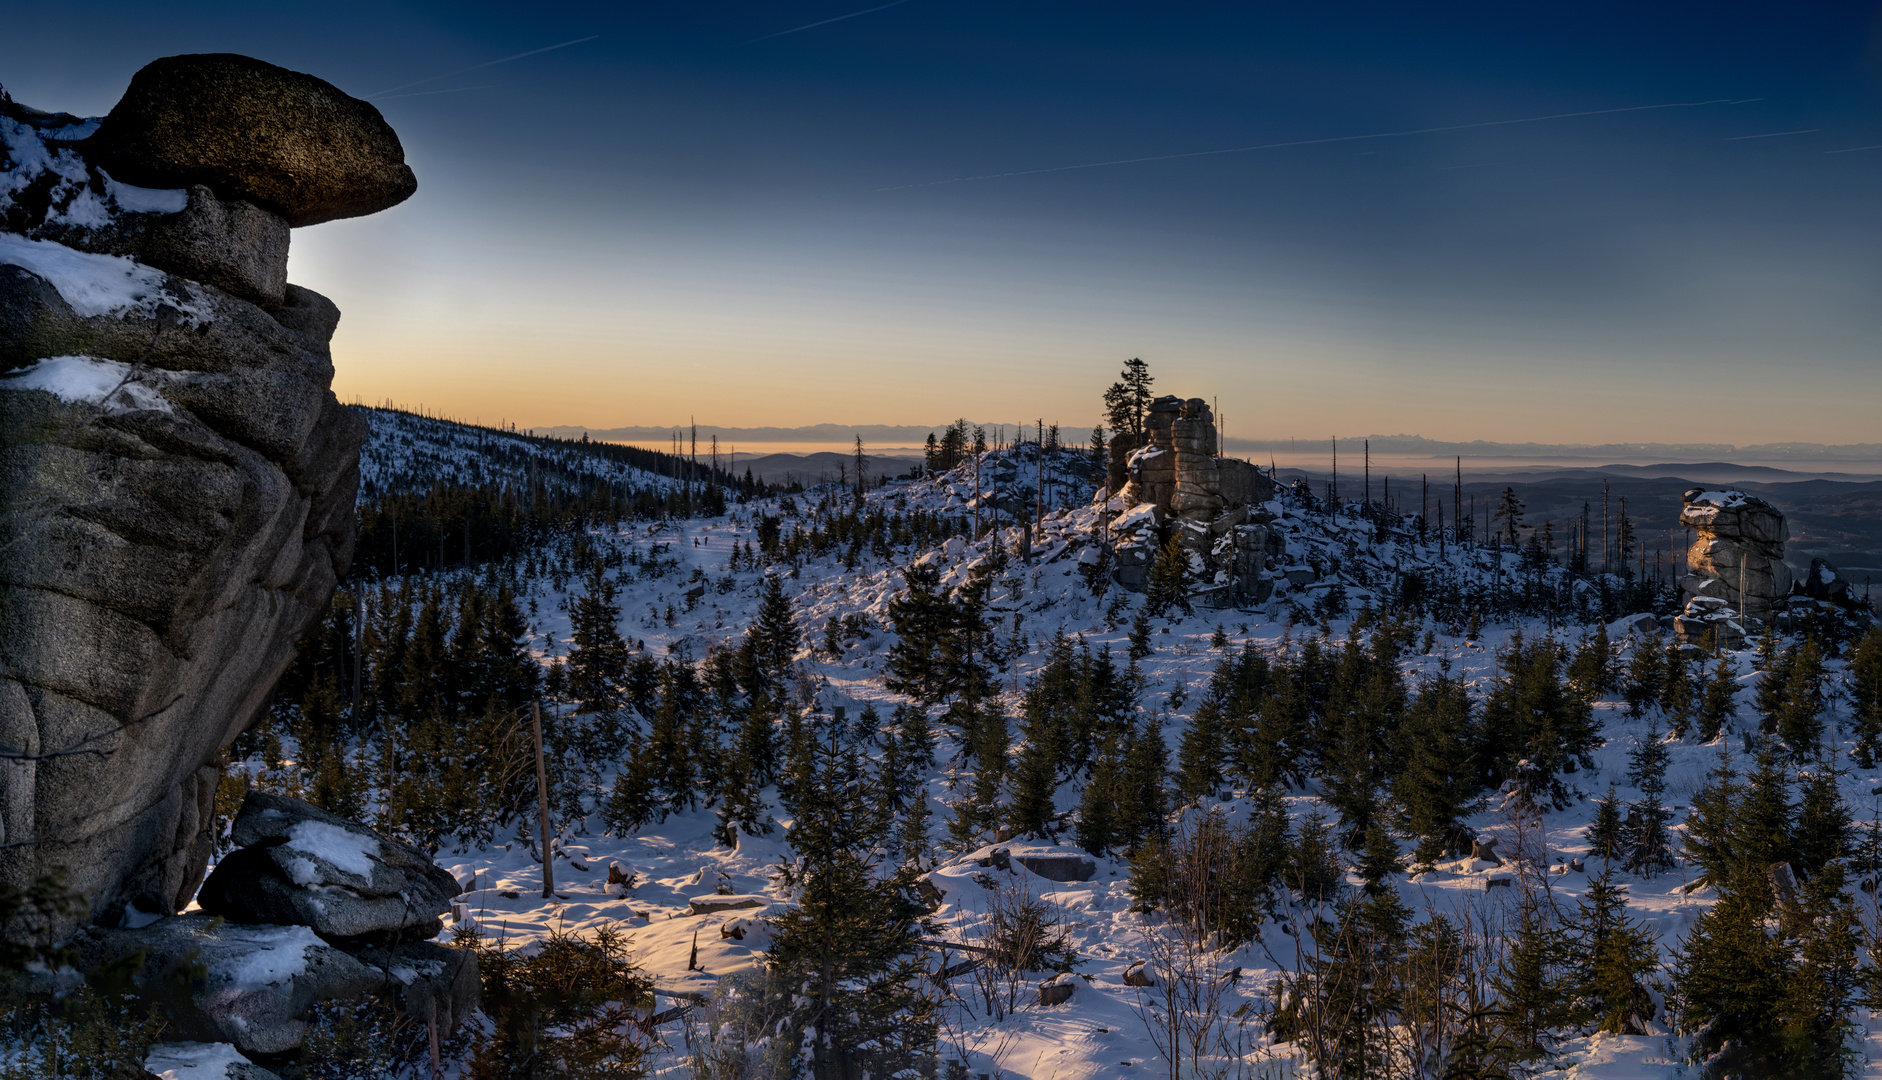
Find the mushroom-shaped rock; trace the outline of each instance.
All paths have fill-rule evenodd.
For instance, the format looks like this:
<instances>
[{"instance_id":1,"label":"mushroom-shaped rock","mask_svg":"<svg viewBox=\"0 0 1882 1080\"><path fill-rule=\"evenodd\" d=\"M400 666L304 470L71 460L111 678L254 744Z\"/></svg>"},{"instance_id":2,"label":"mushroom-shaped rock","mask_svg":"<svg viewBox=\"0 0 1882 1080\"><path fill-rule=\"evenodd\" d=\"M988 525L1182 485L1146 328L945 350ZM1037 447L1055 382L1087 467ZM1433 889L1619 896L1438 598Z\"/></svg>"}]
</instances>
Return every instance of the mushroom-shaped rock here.
<instances>
[{"instance_id":1,"label":"mushroom-shaped rock","mask_svg":"<svg viewBox=\"0 0 1882 1080\"><path fill-rule=\"evenodd\" d=\"M417 189L398 138L374 105L350 96L321 79L238 54L189 54L158 59L136 73L123 97L82 146L82 152L121 182L152 188L179 188L204 183L222 198L246 201L278 213L293 227L374 213L400 203Z\"/></svg>"}]
</instances>

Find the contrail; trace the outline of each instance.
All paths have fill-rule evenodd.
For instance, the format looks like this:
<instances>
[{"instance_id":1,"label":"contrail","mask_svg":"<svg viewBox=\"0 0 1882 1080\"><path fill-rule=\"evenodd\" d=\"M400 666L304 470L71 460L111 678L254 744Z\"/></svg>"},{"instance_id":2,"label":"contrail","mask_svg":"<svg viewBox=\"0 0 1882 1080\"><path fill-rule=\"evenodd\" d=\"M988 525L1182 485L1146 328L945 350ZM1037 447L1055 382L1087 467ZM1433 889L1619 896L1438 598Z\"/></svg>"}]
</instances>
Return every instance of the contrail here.
<instances>
[{"instance_id":1,"label":"contrail","mask_svg":"<svg viewBox=\"0 0 1882 1080\"><path fill-rule=\"evenodd\" d=\"M891 2L874 7L827 19L752 39L748 41L740 43L740 47L840 21L857 17L896 6L909 1L907 0L891 0Z\"/></svg>"},{"instance_id":2,"label":"contrail","mask_svg":"<svg viewBox=\"0 0 1882 1080\"><path fill-rule=\"evenodd\" d=\"M1871 144L1873 145L1863 146L1826 151L1825 154L1837 154L1869 150L1882 149L1882 144Z\"/></svg>"},{"instance_id":3,"label":"contrail","mask_svg":"<svg viewBox=\"0 0 1882 1080\"><path fill-rule=\"evenodd\" d=\"M492 66L513 61L597 39L601 35L591 35L586 37L527 51L520 53L398 86L366 96L365 101L388 96L402 90Z\"/></svg>"},{"instance_id":4,"label":"contrail","mask_svg":"<svg viewBox=\"0 0 1882 1080\"><path fill-rule=\"evenodd\" d=\"M1529 123L1561 119L1676 108L1747 103L1763 99L1712 99L1704 101L1669 103L1584 111L1397 131L1279 142L1203 151L1140 157L992 174L985 174L881 188L876 190L889 191L1000 178L1005 178L1140 163L1154 162L1264 150L1408 136Z\"/></svg>"},{"instance_id":5,"label":"contrail","mask_svg":"<svg viewBox=\"0 0 1882 1080\"><path fill-rule=\"evenodd\" d=\"M407 93L384 93L375 96L379 99L385 100L418 96L425 96L494 88L502 84L484 84L484 85Z\"/></svg>"},{"instance_id":6,"label":"contrail","mask_svg":"<svg viewBox=\"0 0 1882 1080\"><path fill-rule=\"evenodd\" d=\"M1775 137L1817 132L1821 129L1799 129L1799 130L1768 133L1733 137L1729 137L1726 141L1737 141Z\"/></svg>"}]
</instances>

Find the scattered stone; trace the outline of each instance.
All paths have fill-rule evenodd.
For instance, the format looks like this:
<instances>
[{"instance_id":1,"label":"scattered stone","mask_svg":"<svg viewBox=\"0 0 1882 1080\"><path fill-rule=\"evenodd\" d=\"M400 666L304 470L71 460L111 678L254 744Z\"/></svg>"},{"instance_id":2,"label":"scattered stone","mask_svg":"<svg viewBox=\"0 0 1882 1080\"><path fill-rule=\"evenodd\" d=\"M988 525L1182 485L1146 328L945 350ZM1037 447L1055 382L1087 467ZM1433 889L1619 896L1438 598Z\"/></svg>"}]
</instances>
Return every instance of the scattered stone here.
<instances>
[{"instance_id":1,"label":"scattered stone","mask_svg":"<svg viewBox=\"0 0 1882 1080\"><path fill-rule=\"evenodd\" d=\"M1513 879L1507 876L1500 876L1486 879L1485 884L1485 891L1495 888L1507 888L1512 885Z\"/></svg>"},{"instance_id":2,"label":"scattered stone","mask_svg":"<svg viewBox=\"0 0 1882 1080\"><path fill-rule=\"evenodd\" d=\"M1580 873L1585 872L1585 864L1583 859L1577 857L1569 859L1568 868L1573 872Z\"/></svg>"},{"instance_id":3,"label":"scattered stone","mask_svg":"<svg viewBox=\"0 0 1882 1080\"><path fill-rule=\"evenodd\" d=\"M80 152L122 182L156 189L206 185L222 199L245 201L278 214L294 227L374 213L402 202L417 189L398 138L376 108L317 78L236 54L193 54L162 58L141 69L95 133L79 146Z\"/></svg>"},{"instance_id":4,"label":"scattered stone","mask_svg":"<svg viewBox=\"0 0 1882 1080\"><path fill-rule=\"evenodd\" d=\"M1063 973L1038 984L1039 1004L1045 1006L1054 1006L1069 1001L1073 997L1078 980L1077 976L1070 973Z\"/></svg>"},{"instance_id":5,"label":"scattered stone","mask_svg":"<svg viewBox=\"0 0 1882 1080\"><path fill-rule=\"evenodd\" d=\"M1470 855L1471 860L1487 862L1494 866L1502 866L1503 862L1497 855L1495 851L1496 840L1473 839Z\"/></svg>"},{"instance_id":6,"label":"scattered stone","mask_svg":"<svg viewBox=\"0 0 1882 1080\"><path fill-rule=\"evenodd\" d=\"M1152 987L1159 985L1153 973L1149 971L1144 961L1136 961L1127 966L1123 974L1122 980L1124 985L1136 987Z\"/></svg>"},{"instance_id":7,"label":"scattered stone","mask_svg":"<svg viewBox=\"0 0 1882 1080\"><path fill-rule=\"evenodd\" d=\"M727 895L714 893L709 895L692 898L689 902L690 914L699 915L731 910L740 910L765 907L771 902L767 897L756 895Z\"/></svg>"}]
</instances>

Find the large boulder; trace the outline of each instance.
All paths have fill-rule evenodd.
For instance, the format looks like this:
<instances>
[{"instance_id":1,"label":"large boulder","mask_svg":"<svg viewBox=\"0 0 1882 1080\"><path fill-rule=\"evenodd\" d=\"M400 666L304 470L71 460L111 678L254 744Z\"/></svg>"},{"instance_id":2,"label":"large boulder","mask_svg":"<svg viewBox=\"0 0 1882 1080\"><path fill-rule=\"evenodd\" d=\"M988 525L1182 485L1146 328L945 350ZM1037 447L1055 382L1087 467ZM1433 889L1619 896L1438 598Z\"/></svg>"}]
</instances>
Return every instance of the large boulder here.
<instances>
[{"instance_id":1,"label":"large boulder","mask_svg":"<svg viewBox=\"0 0 1882 1080\"><path fill-rule=\"evenodd\" d=\"M202 1043L229 1043L246 1055L277 1055L299 1048L306 1037L309 1008L326 1001L357 1001L375 995L414 1019L436 1022L442 1032L452 1031L478 1007L480 986L476 953L428 942L408 942L391 949L342 950L303 926L237 925L204 914L167 917L136 929L89 928L71 940L71 958L83 971L120 963L132 971L132 987L161 1006L166 1017L166 1038Z\"/></svg>"},{"instance_id":2,"label":"large boulder","mask_svg":"<svg viewBox=\"0 0 1882 1080\"><path fill-rule=\"evenodd\" d=\"M278 214L295 227L375 213L412 196L417 184L396 135L373 105L348 95L322 79L237 54L193 54L162 58L142 68L98 129L81 145L81 152L121 182L153 188L175 188L204 183L221 198L248 202Z\"/></svg>"},{"instance_id":3,"label":"large boulder","mask_svg":"<svg viewBox=\"0 0 1882 1080\"><path fill-rule=\"evenodd\" d=\"M323 938L334 942L422 940L436 936L443 927L439 917L462 888L456 880L417 849L298 799L250 791L231 830L238 848L219 863L197 895L202 911L244 924L293 924L309 926Z\"/></svg>"},{"instance_id":4,"label":"large boulder","mask_svg":"<svg viewBox=\"0 0 1882 1080\"><path fill-rule=\"evenodd\" d=\"M168 1036L182 1040L231 1043L245 1054L277 1054L299 1047L306 1035L306 1013L318 1001L358 999L384 988L388 975L325 943L306 926L231 926L205 915L168 917L140 929L91 929L74 941L76 966L89 970L142 953L142 963L134 983L166 1005ZM179 984L191 987L186 1001L164 991Z\"/></svg>"}]
</instances>

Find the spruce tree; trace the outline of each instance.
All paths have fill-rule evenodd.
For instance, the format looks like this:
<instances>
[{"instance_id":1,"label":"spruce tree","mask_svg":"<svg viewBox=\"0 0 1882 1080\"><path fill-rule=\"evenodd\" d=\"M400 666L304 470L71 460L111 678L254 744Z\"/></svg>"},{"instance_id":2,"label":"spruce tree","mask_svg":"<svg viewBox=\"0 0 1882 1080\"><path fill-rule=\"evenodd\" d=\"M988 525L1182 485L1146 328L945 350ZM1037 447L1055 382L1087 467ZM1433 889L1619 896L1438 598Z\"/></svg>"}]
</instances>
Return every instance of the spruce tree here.
<instances>
[{"instance_id":1,"label":"spruce tree","mask_svg":"<svg viewBox=\"0 0 1882 1080\"><path fill-rule=\"evenodd\" d=\"M1601 726L1588 698L1563 680L1564 650L1549 637L1529 642L1518 632L1498 658L1505 674L1485 700L1480 726L1483 735L1481 754L1485 787L1494 787L1509 779L1517 780L1527 798L1538 799L1545 795L1559 808L1565 808L1572 796L1562 775L1573 767L1593 768L1592 754L1600 745Z\"/></svg>"},{"instance_id":2,"label":"spruce tree","mask_svg":"<svg viewBox=\"0 0 1882 1080\"><path fill-rule=\"evenodd\" d=\"M1627 844L1627 869L1650 879L1674 865L1667 828L1670 816L1664 804L1665 774L1669 753L1662 743L1657 723L1650 726L1649 732L1630 755L1629 780L1641 792L1641 799L1630 808Z\"/></svg>"},{"instance_id":3,"label":"spruce tree","mask_svg":"<svg viewBox=\"0 0 1882 1080\"><path fill-rule=\"evenodd\" d=\"M1506 950L1494 978L1506 1019L1506 1031L1522 1059L1532 1061L1548 1057L1561 1031L1573 1017L1573 977L1570 968L1570 944L1563 929L1554 923L1551 911L1534 889L1525 889L1517 900L1516 925L1507 938Z\"/></svg>"},{"instance_id":4,"label":"spruce tree","mask_svg":"<svg viewBox=\"0 0 1882 1080\"><path fill-rule=\"evenodd\" d=\"M1722 654L1702 684L1697 711L1698 736L1702 742L1709 743L1718 738L1735 714L1736 670L1733 658Z\"/></svg>"},{"instance_id":5,"label":"spruce tree","mask_svg":"<svg viewBox=\"0 0 1882 1080\"><path fill-rule=\"evenodd\" d=\"M783 581L780 575L771 574L766 577L756 618L748 633L761 671L769 678L771 687L782 687L801 641L801 634L789 601L783 590Z\"/></svg>"},{"instance_id":6,"label":"spruce tree","mask_svg":"<svg viewBox=\"0 0 1882 1080\"><path fill-rule=\"evenodd\" d=\"M1795 824L1791 833L1792 862L1796 870L1808 878L1815 878L1833 863L1846 860L1852 849L1855 831L1848 809L1841 796L1839 781L1843 773L1830 762L1819 761L1803 773L1799 785Z\"/></svg>"},{"instance_id":7,"label":"spruce tree","mask_svg":"<svg viewBox=\"0 0 1882 1080\"><path fill-rule=\"evenodd\" d=\"M1626 916L1626 887L1612 883L1612 867L1604 867L1600 875L1591 879L1580 901L1576 939L1580 967L1578 985L1587 1015L1599 1031L1616 1034L1644 1035L1656 1012L1651 989L1652 974L1659 968L1657 943L1650 928Z\"/></svg>"},{"instance_id":8,"label":"spruce tree","mask_svg":"<svg viewBox=\"0 0 1882 1080\"><path fill-rule=\"evenodd\" d=\"M1416 865L1431 866L1447 851L1460 850L1468 838L1461 824L1476 794L1476 768L1467 750L1476 740L1467 688L1462 680L1446 673L1427 681L1416 694L1401 732L1403 768L1391 786L1403 814L1405 828L1419 840L1414 857Z\"/></svg>"},{"instance_id":9,"label":"spruce tree","mask_svg":"<svg viewBox=\"0 0 1882 1080\"><path fill-rule=\"evenodd\" d=\"M1123 835L1120 803L1124 796L1124 769L1125 743L1120 732L1113 732L1104 739L1094 759L1091 773L1082 790L1074 831L1075 840L1079 847L1095 855L1104 856L1113 846L1120 846Z\"/></svg>"},{"instance_id":10,"label":"spruce tree","mask_svg":"<svg viewBox=\"0 0 1882 1080\"><path fill-rule=\"evenodd\" d=\"M1783 683L1782 699L1775 714L1776 731L1795 761L1803 761L1820 753L1825 727L1821 714L1824 702L1823 686L1825 675L1823 650L1814 640L1805 639L1796 648L1788 664Z\"/></svg>"},{"instance_id":11,"label":"spruce tree","mask_svg":"<svg viewBox=\"0 0 1882 1080\"><path fill-rule=\"evenodd\" d=\"M1858 740L1853 756L1857 765L1866 769L1875 767L1882 748L1882 623L1870 628L1859 641L1850 658L1849 692L1851 697Z\"/></svg>"},{"instance_id":12,"label":"spruce tree","mask_svg":"<svg viewBox=\"0 0 1882 1080\"><path fill-rule=\"evenodd\" d=\"M922 992L927 956L923 908L911 898L916 874L911 866L894 867L879 861L892 821L874 801L858 747L828 723L813 741L811 764L802 779L789 839L794 857L780 867L779 881L794 894L795 905L773 919L769 954L771 1008L788 1026L792 1043L802 1047L808 1074L816 1080L847 1080L912 1072L931 1060L937 1032L933 999Z\"/></svg>"},{"instance_id":13,"label":"spruce tree","mask_svg":"<svg viewBox=\"0 0 1882 1080\"><path fill-rule=\"evenodd\" d=\"M1190 597L1191 578L1190 555L1183 545L1183 538L1179 529L1160 549L1153 563L1146 587L1145 614L1151 618L1164 618L1173 609L1180 609L1185 616L1195 614Z\"/></svg>"},{"instance_id":14,"label":"spruce tree","mask_svg":"<svg viewBox=\"0 0 1882 1080\"><path fill-rule=\"evenodd\" d=\"M1670 646L1666 649L1662 689L1659 703L1668 720L1669 730L1676 739L1684 739L1691 723L1694 700L1693 682L1686 659L1678 646Z\"/></svg>"},{"instance_id":15,"label":"spruce tree","mask_svg":"<svg viewBox=\"0 0 1882 1080\"><path fill-rule=\"evenodd\" d=\"M1024 742L1010 773L1011 793L1005 816L1008 827L1015 836L1028 835L1052 840L1057 818L1054 799L1058 781L1057 768L1058 756L1052 743L1039 728L1044 725L1034 725L1027 728Z\"/></svg>"},{"instance_id":16,"label":"spruce tree","mask_svg":"<svg viewBox=\"0 0 1882 1080\"><path fill-rule=\"evenodd\" d=\"M623 705L622 687L626 677L628 649L619 631L620 613L617 586L607 575L603 563L597 558L590 565L584 580L584 593L570 605L571 644L566 663L567 689L579 712L608 716L617 712Z\"/></svg>"},{"instance_id":17,"label":"spruce tree","mask_svg":"<svg viewBox=\"0 0 1882 1080\"><path fill-rule=\"evenodd\" d=\"M1576 649L1568 670L1568 678L1582 695L1592 700L1614 691L1612 646L1605 623L1597 623L1593 634L1582 642Z\"/></svg>"},{"instance_id":18,"label":"spruce tree","mask_svg":"<svg viewBox=\"0 0 1882 1080\"><path fill-rule=\"evenodd\" d=\"M1791 666L1796 654L1795 648L1786 648L1777 636L1775 628L1770 627L1759 645L1760 675L1755 694L1755 707L1760 716L1762 730L1769 733L1777 731L1780 716L1784 710Z\"/></svg>"},{"instance_id":19,"label":"spruce tree","mask_svg":"<svg viewBox=\"0 0 1882 1080\"><path fill-rule=\"evenodd\" d=\"M1129 733L1129 749L1121 768L1118 822L1120 840L1133 854L1146 839L1161 836L1167 807L1165 781L1167 766L1167 748L1162 735L1162 723L1154 716L1145 716Z\"/></svg>"},{"instance_id":20,"label":"spruce tree","mask_svg":"<svg viewBox=\"0 0 1882 1080\"><path fill-rule=\"evenodd\" d=\"M1631 711L1637 714L1646 706L1659 703L1666 689L1666 654L1662 640L1656 630L1636 640L1621 692Z\"/></svg>"},{"instance_id":21,"label":"spruce tree","mask_svg":"<svg viewBox=\"0 0 1882 1080\"><path fill-rule=\"evenodd\" d=\"M1402 869L1399 862L1400 852L1397 842L1386 825L1383 815L1373 815L1365 832L1357 870L1364 883L1364 891L1370 895L1376 895L1395 888L1394 878Z\"/></svg>"},{"instance_id":22,"label":"spruce tree","mask_svg":"<svg viewBox=\"0 0 1882 1080\"><path fill-rule=\"evenodd\" d=\"M1150 613L1148 604L1137 612L1132 621L1129 637L1129 646L1128 655L1133 662L1152 655Z\"/></svg>"},{"instance_id":23,"label":"spruce tree","mask_svg":"<svg viewBox=\"0 0 1882 1080\"><path fill-rule=\"evenodd\" d=\"M1600 858L1606 862L1618 861L1624 858L1627 852L1627 837L1619 800L1614 789L1611 785L1606 794L1597 801L1596 814L1587 834L1590 847L1590 856Z\"/></svg>"}]
</instances>

